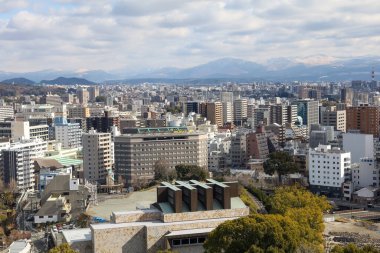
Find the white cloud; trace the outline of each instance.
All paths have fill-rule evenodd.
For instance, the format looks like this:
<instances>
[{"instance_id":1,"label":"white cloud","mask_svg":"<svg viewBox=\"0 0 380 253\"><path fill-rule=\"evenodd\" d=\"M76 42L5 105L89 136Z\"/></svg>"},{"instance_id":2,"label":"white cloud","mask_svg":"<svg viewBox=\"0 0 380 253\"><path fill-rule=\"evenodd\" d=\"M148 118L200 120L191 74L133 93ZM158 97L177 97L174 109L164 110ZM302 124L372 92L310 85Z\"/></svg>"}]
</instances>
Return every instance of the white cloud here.
<instances>
[{"instance_id":1,"label":"white cloud","mask_svg":"<svg viewBox=\"0 0 380 253\"><path fill-rule=\"evenodd\" d=\"M255 61L264 62L271 58L288 57L299 59L310 59L306 56L323 54L332 57L370 55L380 51L380 14L376 10L380 9L380 2L376 0L351 1L331 0L323 4L315 0L208 0L189 1L181 0L146 0L142 1L128 0L95 0L91 1L79 0L33 0L26 1L16 0L8 1L0 0L0 55L4 63L1 70L12 71L36 70L49 68L66 69L106 69L153 68L166 66L187 67L224 57L237 57ZM326 58L316 58L315 62L323 62Z\"/></svg>"}]
</instances>

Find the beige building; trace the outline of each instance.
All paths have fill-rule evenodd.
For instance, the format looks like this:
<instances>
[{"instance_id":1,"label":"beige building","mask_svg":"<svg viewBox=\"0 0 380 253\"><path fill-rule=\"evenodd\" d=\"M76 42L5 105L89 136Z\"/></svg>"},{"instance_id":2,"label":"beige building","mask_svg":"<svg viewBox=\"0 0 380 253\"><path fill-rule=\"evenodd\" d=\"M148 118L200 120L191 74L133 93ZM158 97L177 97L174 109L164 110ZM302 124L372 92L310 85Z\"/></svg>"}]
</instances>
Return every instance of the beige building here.
<instances>
[{"instance_id":1,"label":"beige building","mask_svg":"<svg viewBox=\"0 0 380 253\"><path fill-rule=\"evenodd\" d=\"M146 253L153 253L163 250L169 250L181 253L199 253L204 252L203 244L208 234L221 223L249 215L249 209L238 196L238 182L219 182L212 180L202 183L192 180L188 182L176 182L172 184L164 182L157 188L157 202L152 205L150 209L122 212L112 212L110 223L96 224L90 224L90 230L65 230L63 241L69 243L71 247L81 252Z\"/></svg>"},{"instance_id":2,"label":"beige building","mask_svg":"<svg viewBox=\"0 0 380 253\"><path fill-rule=\"evenodd\" d=\"M321 124L324 126L333 126L335 130L340 130L338 131L346 132L346 110L337 110L336 106L331 106L326 109L326 111L323 111L321 117Z\"/></svg>"},{"instance_id":3,"label":"beige building","mask_svg":"<svg viewBox=\"0 0 380 253\"><path fill-rule=\"evenodd\" d=\"M247 119L248 109L248 103L247 99L236 99L234 102L233 106L234 112L234 120L237 124L241 124L243 121Z\"/></svg>"},{"instance_id":4,"label":"beige building","mask_svg":"<svg viewBox=\"0 0 380 253\"><path fill-rule=\"evenodd\" d=\"M180 132L165 132L168 128L140 128L138 134L127 134L115 137L115 172L116 178L123 177L127 186L133 186L145 184L154 179L154 173L155 163L160 160L165 160L173 169L176 165L183 164L187 164L196 165L207 168L208 162L207 134ZM141 131L147 131L144 133Z\"/></svg>"},{"instance_id":5,"label":"beige building","mask_svg":"<svg viewBox=\"0 0 380 253\"><path fill-rule=\"evenodd\" d=\"M89 107L81 106L77 107L72 107L68 109L69 116L67 117L70 118L85 118L90 117L90 111Z\"/></svg>"},{"instance_id":6,"label":"beige building","mask_svg":"<svg viewBox=\"0 0 380 253\"><path fill-rule=\"evenodd\" d=\"M111 133L99 133L95 130L91 130L87 133L84 133L82 137L83 153L83 170L85 179L91 181L105 182L108 171L112 169L112 158L113 154L111 139Z\"/></svg>"},{"instance_id":7,"label":"beige building","mask_svg":"<svg viewBox=\"0 0 380 253\"><path fill-rule=\"evenodd\" d=\"M210 120L211 124L215 124L219 126L219 127L223 126L223 104L220 102L215 102L211 103L207 103L207 110L206 115L207 113L207 119Z\"/></svg>"},{"instance_id":8,"label":"beige building","mask_svg":"<svg viewBox=\"0 0 380 253\"><path fill-rule=\"evenodd\" d=\"M89 93L87 89L83 87L77 90L77 96L79 100L79 103L84 105L88 103L89 99Z\"/></svg>"}]
</instances>

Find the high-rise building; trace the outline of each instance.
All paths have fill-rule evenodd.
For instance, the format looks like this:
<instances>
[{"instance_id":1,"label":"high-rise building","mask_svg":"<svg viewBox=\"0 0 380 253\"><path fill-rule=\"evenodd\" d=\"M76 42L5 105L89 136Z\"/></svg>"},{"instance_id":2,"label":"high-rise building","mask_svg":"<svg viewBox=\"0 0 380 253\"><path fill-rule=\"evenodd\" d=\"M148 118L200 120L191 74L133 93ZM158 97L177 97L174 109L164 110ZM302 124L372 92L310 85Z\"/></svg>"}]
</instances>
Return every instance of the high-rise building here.
<instances>
[{"instance_id":1,"label":"high-rise building","mask_svg":"<svg viewBox=\"0 0 380 253\"><path fill-rule=\"evenodd\" d=\"M185 133L165 132L169 128L162 128L152 132L153 129L148 129L150 134L142 133L145 129L141 128L139 130L140 134L128 134L114 137L115 157L115 175L118 180L122 176L128 186L142 185L147 183L154 179L156 162L162 160L173 170L176 165L183 164L192 164L207 168L208 162L207 134L193 133Z\"/></svg>"},{"instance_id":2,"label":"high-rise building","mask_svg":"<svg viewBox=\"0 0 380 253\"><path fill-rule=\"evenodd\" d=\"M83 105L86 105L88 103L89 99L89 93L87 89L83 87L79 88L78 88L77 92L77 96L79 100L79 103Z\"/></svg>"},{"instance_id":3,"label":"high-rise building","mask_svg":"<svg viewBox=\"0 0 380 253\"><path fill-rule=\"evenodd\" d=\"M362 134L358 132L349 132L342 135L343 137L343 149L349 152L351 152L351 157L352 163L359 163L361 158L366 157L374 157L374 151L375 153L374 146L375 148L373 135L367 134Z\"/></svg>"},{"instance_id":4,"label":"high-rise building","mask_svg":"<svg viewBox=\"0 0 380 253\"><path fill-rule=\"evenodd\" d=\"M286 123L287 123L288 116L287 113L288 112L287 107L286 105L282 105L278 104L280 105L271 105L270 108L270 124L277 124L282 125Z\"/></svg>"},{"instance_id":5,"label":"high-rise building","mask_svg":"<svg viewBox=\"0 0 380 253\"><path fill-rule=\"evenodd\" d=\"M88 91L89 97L89 101L94 102L99 95L99 87L97 86L91 86L87 89Z\"/></svg>"},{"instance_id":6,"label":"high-rise building","mask_svg":"<svg viewBox=\"0 0 380 253\"><path fill-rule=\"evenodd\" d=\"M335 130L339 131L346 132L346 110L337 110L336 106L331 106L325 109L325 111L321 112L321 125L328 126L333 126Z\"/></svg>"},{"instance_id":7,"label":"high-rise building","mask_svg":"<svg viewBox=\"0 0 380 253\"><path fill-rule=\"evenodd\" d=\"M361 105L363 106L351 107L346 108L346 114L347 122L346 126L347 130L360 130L361 133L366 134L371 134L376 137L378 137L380 132L380 107L375 106Z\"/></svg>"},{"instance_id":8,"label":"high-rise building","mask_svg":"<svg viewBox=\"0 0 380 253\"><path fill-rule=\"evenodd\" d=\"M347 87L341 90L341 102L346 104L350 106L353 104L353 98L354 94L352 88L347 88Z\"/></svg>"},{"instance_id":9,"label":"high-rise building","mask_svg":"<svg viewBox=\"0 0 380 253\"><path fill-rule=\"evenodd\" d=\"M35 184L34 161L37 158L43 158L47 149L47 142L38 139L36 140L24 140L20 142L16 142L11 144L8 148L2 150L2 157L0 167L0 171L2 171L3 179L4 183L7 184L11 183L12 181L16 182L18 190L34 190Z\"/></svg>"},{"instance_id":10,"label":"high-rise building","mask_svg":"<svg viewBox=\"0 0 380 253\"><path fill-rule=\"evenodd\" d=\"M330 145L319 145L317 148L309 150L308 160L309 180L310 188L312 192L323 194L325 195L338 197L342 195L342 186L350 169L351 165L351 156L350 152L343 151L337 148L332 149Z\"/></svg>"},{"instance_id":11,"label":"high-rise building","mask_svg":"<svg viewBox=\"0 0 380 253\"><path fill-rule=\"evenodd\" d=\"M82 140L82 131L81 127L79 123L68 123L67 119L66 118L58 117L59 118L55 118L54 124L55 132L55 138L58 142L62 143L62 147L67 148L76 148L81 146Z\"/></svg>"},{"instance_id":12,"label":"high-rise building","mask_svg":"<svg viewBox=\"0 0 380 253\"><path fill-rule=\"evenodd\" d=\"M293 105L297 105L297 115L302 118L303 124L307 126L310 131L310 126L313 124L319 124L319 103L318 101L310 100L299 100L293 102Z\"/></svg>"},{"instance_id":13,"label":"high-rise building","mask_svg":"<svg viewBox=\"0 0 380 253\"><path fill-rule=\"evenodd\" d=\"M243 122L247 120L248 108L248 103L247 99L238 99L234 100L233 108L234 110L234 120L237 125L241 125Z\"/></svg>"},{"instance_id":14,"label":"high-rise building","mask_svg":"<svg viewBox=\"0 0 380 253\"><path fill-rule=\"evenodd\" d=\"M223 126L223 106L221 102L209 102L211 103L207 103L207 119L210 120L211 124L215 124L220 127Z\"/></svg>"},{"instance_id":15,"label":"high-rise building","mask_svg":"<svg viewBox=\"0 0 380 253\"><path fill-rule=\"evenodd\" d=\"M91 130L87 133L84 133L82 141L83 149L83 170L85 179L91 181L96 181L104 184L107 175L112 168L112 156L113 158L111 143L111 133L97 133L96 130Z\"/></svg>"},{"instance_id":16,"label":"high-rise building","mask_svg":"<svg viewBox=\"0 0 380 253\"><path fill-rule=\"evenodd\" d=\"M224 124L228 122L231 123L234 121L233 114L233 103L231 102L222 102L223 106L223 122Z\"/></svg>"}]
</instances>

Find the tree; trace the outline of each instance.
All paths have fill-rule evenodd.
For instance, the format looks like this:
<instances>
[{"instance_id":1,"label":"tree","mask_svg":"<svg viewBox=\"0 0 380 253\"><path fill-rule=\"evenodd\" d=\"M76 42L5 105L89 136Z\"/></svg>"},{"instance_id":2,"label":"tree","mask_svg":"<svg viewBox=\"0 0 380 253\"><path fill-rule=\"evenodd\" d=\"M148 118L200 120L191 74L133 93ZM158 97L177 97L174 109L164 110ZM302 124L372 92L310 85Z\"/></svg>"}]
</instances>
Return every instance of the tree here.
<instances>
[{"instance_id":1,"label":"tree","mask_svg":"<svg viewBox=\"0 0 380 253\"><path fill-rule=\"evenodd\" d=\"M107 99L105 96L97 96L95 99L96 102L101 102L106 103Z\"/></svg>"},{"instance_id":2,"label":"tree","mask_svg":"<svg viewBox=\"0 0 380 253\"><path fill-rule=\"evenodd\" d=\"M204 245L205 252L212 253L224 252L227 253L254 252L295 252L300 243L297 227L296 223L287 217L279 215L269 215L255 214L250 216L226 222L220 225L210 233Z\"/></svg>"},{"instance_id":3,"label":"tree","mask_svg":"<svg viewBox=\"0 0 380 253\"><path fill-rule=\"evenodd\" d=\"M60 245L53 248L49 250L49 253L77 253L77 251L76 251L70 247L70 245L66 243L62 243L64 244L60 244Z\"/></svg>"},{"instance_id":4,"label":"tree","mask_svg":"<svg viewBox=\"0 0 380 253\"><path fill-rule=\"evenodd\" d=\"M240 252L259 253L263 252L282 253L288 253L292 252L303 253L319 253L323 252L323 248L322 244L323 240L322 234L324 229L323 220L323 212L331 207L324 197L319 197L302 188L295 186L290 187L283 187L276 190L274 195L270 197L271 214L254 214L250 216L223 223L216 228L208 237L204 245L206 252L223 252L230 253Z\"/></svg>"},{"instance_id":5,"label":"tree","mask_svg":"<svg viewBox=\"0 0 380 253\"><path fill-rule=\"evenodd\" d=\"M155 173L155 179L158 180L170 181L174 180L177 176L176 170L171 168L170 169L170 165L168 161L164 159L160 159L155 162L155 167L154 165Z\"/></svg>"},{"instance_id":6,"label":"tree","mask_svg":"<svg viewBox=\"0 0 380 253\"><path fill-rule=\"evenodd\" d=\"M361 248L360 249L357 245L350 243L349 245L343 246L338 245L333 248L331 252L334 253L380 253L380 250L377 249L373 246L368 245Z\"/></svg>"},{"instance_id":7,"label":"tree","mask_svg":"<svg viewBox=\"0 0 380 253\"><path fill-rule=\"evenodd\" d=\"M205 181L207 177L207 171L201 167L196 165L186 165L182 164L180 165L176 165L175 168L177 175L177 179L182 180L192 180Z\"/></svg>"},{"instance_id":8,"label":"tree","mask_svg":"<svg viewBox=\"0 0 380 253\"><path fill-rule=\"evenodd\" d=\"M265 173L272 175L276 172L278 173L280 182L281 182L281 176L286 174L295 173L299 171L299 169L297 165L289 154L285 152L280 151L278 152L274 152L270 154L269 153L269 158L265 161L263 165Z\"/></svg>"}]
</instances>

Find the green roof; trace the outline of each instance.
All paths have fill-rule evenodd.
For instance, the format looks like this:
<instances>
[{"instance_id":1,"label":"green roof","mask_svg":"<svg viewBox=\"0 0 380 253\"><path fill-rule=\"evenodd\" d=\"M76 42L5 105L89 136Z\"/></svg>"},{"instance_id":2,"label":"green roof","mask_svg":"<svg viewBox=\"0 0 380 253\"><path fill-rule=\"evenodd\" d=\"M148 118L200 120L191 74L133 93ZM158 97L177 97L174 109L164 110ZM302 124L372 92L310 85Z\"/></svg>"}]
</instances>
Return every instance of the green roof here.
<instances>
[{"instance_id":1,"label":"green roof","mask_svg":"<svg viewBox=\"0 0 380 253\"><path fill-rule=\"evenodd\" d=\"M83 164L83 160L67 158L55 158L55 160L64 166L75 166Z\"/></svg>"}]
</instances>

